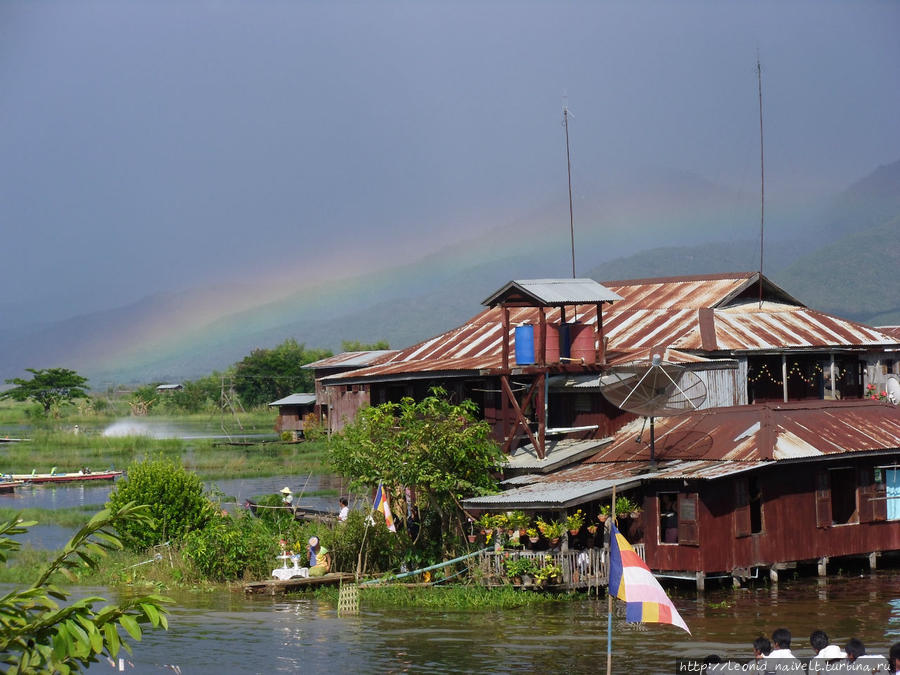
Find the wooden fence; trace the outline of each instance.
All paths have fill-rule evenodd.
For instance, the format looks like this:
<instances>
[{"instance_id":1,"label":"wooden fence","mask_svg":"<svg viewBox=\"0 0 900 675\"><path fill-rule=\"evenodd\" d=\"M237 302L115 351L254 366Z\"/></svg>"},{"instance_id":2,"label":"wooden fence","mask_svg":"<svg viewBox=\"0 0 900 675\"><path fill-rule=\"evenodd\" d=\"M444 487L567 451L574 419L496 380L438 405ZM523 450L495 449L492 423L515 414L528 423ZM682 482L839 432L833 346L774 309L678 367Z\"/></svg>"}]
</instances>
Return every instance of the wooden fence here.
<instances>
[{"instance_id":1,"label":"wooden fence","mask_svg":"<svg viewBox=\"0 0 900 675\"><path fill-rule=\"evenodd\" d=\"M582 550L556 551L525 551L515 550L483 551L478 558L478 566L481 573L482 583L492 586L514 583L507 574L506 561L524 558L532 559L536 567L543 568L550 564L559 566L562 571L561 580L555 587L566 590L599 588L608 584L607 552L603 549L591 548ZM631 544L641 559L645 559L644 544ZM527 578L522 581L524 586L535 585L535 581Z\"/></svg>"}]
</instances>

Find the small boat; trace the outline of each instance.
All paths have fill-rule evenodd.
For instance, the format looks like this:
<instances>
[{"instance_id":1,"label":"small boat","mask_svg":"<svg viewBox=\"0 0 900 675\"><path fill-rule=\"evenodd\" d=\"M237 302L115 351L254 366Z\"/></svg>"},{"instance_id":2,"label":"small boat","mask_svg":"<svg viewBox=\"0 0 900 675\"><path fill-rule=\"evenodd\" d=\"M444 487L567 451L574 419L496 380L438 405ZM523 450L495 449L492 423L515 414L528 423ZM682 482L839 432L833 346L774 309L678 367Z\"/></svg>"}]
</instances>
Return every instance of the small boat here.
<instances>
[{"instance_id":1,"label":"small boat","mask_svg":"<svg viewBox=\"0 0 900 675\"><path fill-rule=\"evenodd\" d=\"M13 474L4 476L5 479L10 480L35 484L36 483L52 483L114 480L125 473L122 471L114 470L98 471L82 470L77 472L63 473L52 471L49 473Z\"/></svg>"},{"instance_id":2,"label":"small boat","mask_svg":"<svg viewBox=\"0 0 900 675\"><path fill-rule=\"evenodd\" d=\"M14 491L15 487L24 484L20 481L0 479L0 493L9 493Z\"/></svg>"}]
</instances>

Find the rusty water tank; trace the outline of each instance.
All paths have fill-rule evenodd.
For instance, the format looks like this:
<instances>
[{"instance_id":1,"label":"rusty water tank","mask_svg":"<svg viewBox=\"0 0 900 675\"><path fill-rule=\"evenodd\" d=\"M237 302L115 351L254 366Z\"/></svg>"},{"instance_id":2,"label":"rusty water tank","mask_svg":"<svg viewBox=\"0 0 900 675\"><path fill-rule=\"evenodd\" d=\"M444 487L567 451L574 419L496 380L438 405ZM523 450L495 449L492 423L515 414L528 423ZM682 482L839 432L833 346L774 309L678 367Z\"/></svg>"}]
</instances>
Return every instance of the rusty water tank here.
<instances>
[{"instance_id":1,"label":"rusty water tank","mask_svg":"<svg viewBox=\"0 0 900 675\"><path fill-rule=\"evenodd\" d=\"M578 323L568 324L569 328L570 352L571 363L595 364L596 360L596 350L594 330L593 325Z\"/></svg>"}]
</instances>

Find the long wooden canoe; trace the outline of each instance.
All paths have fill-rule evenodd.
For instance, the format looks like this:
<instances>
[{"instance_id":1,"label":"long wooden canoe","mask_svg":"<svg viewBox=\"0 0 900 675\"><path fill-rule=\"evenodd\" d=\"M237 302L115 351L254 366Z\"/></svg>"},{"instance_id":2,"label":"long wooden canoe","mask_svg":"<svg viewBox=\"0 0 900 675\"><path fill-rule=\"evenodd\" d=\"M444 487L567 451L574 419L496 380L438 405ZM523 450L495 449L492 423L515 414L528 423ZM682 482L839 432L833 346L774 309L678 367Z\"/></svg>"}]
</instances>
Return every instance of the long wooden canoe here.
<instances>
[{"instance_id":1,"label":"long wooden canoe","mask_svg":"<svg viewBox=\"0 0 900 675\"><path fill-rule=\"evenodd\" d=\"M7 477L15 481L34 483L81 482L88 481L109 480L113 480L122 475L124 471L109 470L107 471L98 471L62 473L55 472L49 473L13 474Z\"/></svg>"}]
</instances>

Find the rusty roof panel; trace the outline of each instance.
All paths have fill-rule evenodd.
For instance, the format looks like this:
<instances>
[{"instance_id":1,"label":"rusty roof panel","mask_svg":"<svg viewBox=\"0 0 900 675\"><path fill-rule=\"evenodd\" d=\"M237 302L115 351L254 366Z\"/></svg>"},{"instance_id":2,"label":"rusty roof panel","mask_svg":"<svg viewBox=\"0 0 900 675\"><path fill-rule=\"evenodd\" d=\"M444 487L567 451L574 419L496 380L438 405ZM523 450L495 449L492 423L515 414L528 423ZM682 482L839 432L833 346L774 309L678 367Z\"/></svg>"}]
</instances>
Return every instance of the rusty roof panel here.
<instances>
[{"instance_id":1,"label":"rusty roof panel","mask_svg":"<svg viewBox=\"0 0 900 675\"><path fill-rule=\"evenodd\" d=\"M689 460L766 461L795 458L815 454L835 454L853 452L874 452L900 448L900 409L889 404L856 400L852 401L812 401L771 405L754 405L712 409L669 418L658 418L655 422L656 435L655 456L658 461ZM638 420L617 432L612 443L598 450L586 463L629 462L649 462L649 432L645 429L638 444L634 442L642 424Z\"/></svg>"},{"instance_id":2,"label":"rusty roof panel","mask_svg":"<svg viewBox=\"0 0 900 675\"><path fill-rule=\"evenodd\" d=\"M788 295L766 280L768 298L761 305L741 298L740 294L756 279L756 273L613 282L608 286L624 298L603 312L603 331L608 340L608 362L615 363L637 360L660 349L671 348L685 354L691 352L704 353L699 310L713 310L714 343L718 352L839 347L899 347L896 337L886 335L873 328L786 302ZM499 367L502 359L503 309L496 307L486 309L461 326L401 351L384 364L329 378L329 382L357 378L395 377L403 373L476 371ZM538 324L541 310L529 307L510 308L510 354L515 350L515 325L525 323ZM596 305L578 305L579 313L573 317L571 309L566 313L566 320L596 325ZM548 324L560 323L560 308L543 309Z\"/></svg>"}]
</instances>

